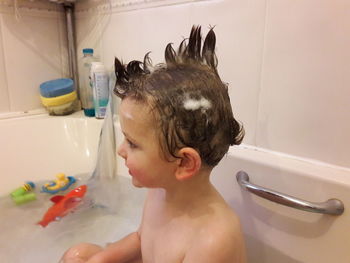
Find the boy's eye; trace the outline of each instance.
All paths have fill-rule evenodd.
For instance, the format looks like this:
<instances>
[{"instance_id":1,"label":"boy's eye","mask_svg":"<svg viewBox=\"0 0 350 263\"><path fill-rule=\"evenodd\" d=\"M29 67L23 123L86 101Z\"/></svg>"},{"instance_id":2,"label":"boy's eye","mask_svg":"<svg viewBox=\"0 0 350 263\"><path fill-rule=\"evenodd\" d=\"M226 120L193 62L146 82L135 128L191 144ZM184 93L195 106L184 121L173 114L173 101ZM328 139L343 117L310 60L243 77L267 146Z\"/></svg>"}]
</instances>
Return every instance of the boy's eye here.
<instances>
[{"instance_id":1,"label":"boy's eye","mask_svg":"<svg viewBox=\"0 0 350 263\"><path fill-rule=\"evenodd\" d=\"M133 148L137 148L137 145L130 141L131 140L126 139L127 143L128 143L129 147L133 149Z\"/></svg>"}]
</instances>

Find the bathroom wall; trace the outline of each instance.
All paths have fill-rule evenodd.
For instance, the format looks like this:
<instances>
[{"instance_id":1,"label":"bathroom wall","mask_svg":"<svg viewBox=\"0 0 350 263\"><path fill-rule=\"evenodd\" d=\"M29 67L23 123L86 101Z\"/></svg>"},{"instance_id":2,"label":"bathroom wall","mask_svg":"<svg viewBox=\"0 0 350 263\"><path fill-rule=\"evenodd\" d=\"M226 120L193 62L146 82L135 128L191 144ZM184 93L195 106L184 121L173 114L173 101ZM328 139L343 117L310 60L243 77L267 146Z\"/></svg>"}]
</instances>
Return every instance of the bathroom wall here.
<instances>
[{"instance_id":1,"label":"bathroom wall","mask_svg":"<svg viewBox=\"0 0 350 263\"><path fill-rule=\"evenodd\" d=\"M173 42L175 47L188 34L192 24L201 24L205 32L210 25L215 27L217 38L219 69L222 79L230 84L230 92L233 108L237 118L243 122L246 130L246 137L243 143L271 150L342 166L350 167L350 1L344 0L309 0L305 1L285 0L256 0L252 1L230 0L184 1L180 4L174 4L174 1L147 1L155 4L141 6L131 4L137 0L123 1L130 4L118 5L118 1L114 0L96 6L94 1L83 1L77 5L77 36L78 50L90 46L96 49L106 65L112 66L114 55L126 61L133 59L142 59L146 52L150 51L154 63L163 61L163 49L168 42Z\"/></svg>"},{"instance_id":2,"label":"bathroom wall","mask_svg":"<svg viewBox=\"0 0 350 263\"><path fill-rule=\"evenodd\" d=\"M51 3L46 0L23 1L15 0L0 0L0 116L11 115L10 113L25 112L42 108L39 97L39 87L40 83L52 79L68 76L68 64L66 44L66 36L64 22L64 14L62 8L58 5Z\"/></svg>"},{"instance_id":3,"label":"bathroom wall","mask_svg":"<svg viewBox=\"0 0 350 263\"><path fill-rule=\"evenodd\" d=\"M350 48L350 2L346 0L254 0L250 1L238 0L100 0L81 0L76 4L77 54L81 57L81 48L93 47L104 63L111 69L115 55L126 62L132 59L142 59L145 53L150 51L154 63L162 62L164 46L169 42L173 42L175 47L188 34L193 24L201 24L205 33L210 26L214 26L217 37L217 51L219 62L219 72L223 80L229 83L231 100L236 117L243 122L246 130L245 144L340 166L350 167ZM7 73L0 80L0 112L30 109L41 106L36 96L36 87L40 82L53 77L64 75L66 61L62 58L65 52L61 12L54 12L52 17L36 17L23 15L27 20L19 22L12 16L1 12L1 43L3 52L0 56L0 74ZM37 61L34 66L32 61Z\"/></svg>"}]
</instances>

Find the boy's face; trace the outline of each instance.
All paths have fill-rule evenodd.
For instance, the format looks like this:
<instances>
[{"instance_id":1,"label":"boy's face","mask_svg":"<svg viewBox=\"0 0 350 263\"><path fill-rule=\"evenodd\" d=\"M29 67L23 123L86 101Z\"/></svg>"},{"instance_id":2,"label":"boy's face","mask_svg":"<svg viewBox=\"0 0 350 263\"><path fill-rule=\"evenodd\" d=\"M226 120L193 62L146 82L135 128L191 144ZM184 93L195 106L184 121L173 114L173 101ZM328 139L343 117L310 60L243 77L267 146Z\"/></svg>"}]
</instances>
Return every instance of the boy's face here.
<instances>
[{"instance_id":1,"label":"boy's face","mask_svg":"<svg viewBox=\"0 0 350 263\"><path fill-rule=\"evenodd\" d=\"M158 126L155 122L155 119L150 111L149 107L145 103L139 102L129 98L127 98L122 101L119 112L121 128L124 135L124 140L118 149L118 154L125 159L125 163L129 170L129 173L132 177L133 184L138 187L146 187L153 188L157 187L166 188L175 178L174 174L176 170L177 161L173 161L169 162L164 158L160 148L158 135L156 130Z\"/></svg>"}]
</instances>

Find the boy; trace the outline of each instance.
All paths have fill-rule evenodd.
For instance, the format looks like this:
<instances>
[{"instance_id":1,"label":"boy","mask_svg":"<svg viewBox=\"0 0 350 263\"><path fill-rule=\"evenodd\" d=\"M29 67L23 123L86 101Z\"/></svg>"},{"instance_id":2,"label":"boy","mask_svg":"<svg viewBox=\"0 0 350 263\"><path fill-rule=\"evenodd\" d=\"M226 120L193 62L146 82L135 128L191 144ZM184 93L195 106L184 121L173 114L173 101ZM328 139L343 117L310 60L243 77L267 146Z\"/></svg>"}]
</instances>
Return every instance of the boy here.
<instances>
[{"instance_id":1,"label":"boy","mask_svg":"<svg viewBox=\"0 0 350 263\"><path fill-rule=\"evenodd\" d=\"M104 249L91 244L81 244L68 250L64 256L63 262L116 262L171 263L241 263L246 261L244 243L238 218L209 181L209 177L212 170L227 152L230 145L237 145L242 141L244 134L242 126L234 119L226 85L221 81L217 72L217 61L215 53L215 35L212 29L208 33L202 46L200 27L193 27L187 45L184 39L176 53L169 43L165 51L166 64L152 67L147 53L143 63L133 60L126 67L116 58L115 67L117 80L115 92L122 100L120 108L120 122L125 138L117 153L124 158L134 186L150 188L146 200L141 224L137 232L131 234L119 241L108 246Z\"/></svg>"}]
</instances>

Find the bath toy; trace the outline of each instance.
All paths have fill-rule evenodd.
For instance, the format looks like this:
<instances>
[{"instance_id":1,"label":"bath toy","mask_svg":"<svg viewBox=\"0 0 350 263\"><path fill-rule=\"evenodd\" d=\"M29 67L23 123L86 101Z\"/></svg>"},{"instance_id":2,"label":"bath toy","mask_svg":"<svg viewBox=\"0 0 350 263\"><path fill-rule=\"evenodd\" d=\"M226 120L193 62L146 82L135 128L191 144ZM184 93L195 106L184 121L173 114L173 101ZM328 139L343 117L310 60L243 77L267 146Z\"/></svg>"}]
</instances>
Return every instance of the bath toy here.
<instances>
[{"instance_id":1,"label":"bath toy","mask_svg":"<svg viewBox=\"0 0 350 263\"><path fill-rule=\"evenodd\" d=\"M50 223L55 220L58 220L65 216L79 205L83 199L87 190L87 186L85 184L74 189L65 195L66 196L59 195L52 197L50 200L55 203L54 205L49 208L42 219L38 224L44 227L45 227Z\"/></svg>"},{"instance_id":2,"label":"bath toy","mask_svg":"<svg viewBox=\"0 0 350 263\"><path fill-rule=\"evenodd\" d=\"M33 182L29 181L27 182L22 186L18 188L11 192L11 196L12 198L16 197L21 196L31 191L35 188L35 184Z\"/></svg>"},{"instance_id":3,"label":"bath toy","mask_svg":"<svg viewBox=\"0 0 350 263\"><path fill-rule=\"evenodd\" d=\"M37 199L35 193L28 193L18 196L12 197L13 201L17 204L15 205L20 205L33 201Z\"/></svg>"},{"instance_id":4,"label":"bath toy","mask_svg":"<svg viewBox=\"0 0 350 263\"><path fill-rule=\"evenodd\" d=\"M34 183L29 181L30 182L27 182L22 186L18 188L11 192L11 194L10 194L13 201L18 205L24 204L29 202L32 201L36 200L36 196L35 193L31 192L35 187L35 185Z\"/></svg>"},{"instance_id":5,"label":"bath toy","mask_svg":"<svg viewBox=\"0 0 350 263\"><path fill-rule=\"evenodd\" d=\"M50 193L51 194L55 194L60 191L64 191L68 189L72 184L76 182L76 180L74 177L70 176L66 177L65 174L61 173L60 173L56 175L57 180L47 183L43 186L42 187L42 192Z\"/></svg>"}]
</instances>

